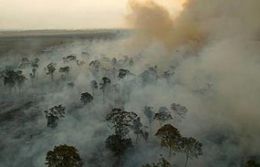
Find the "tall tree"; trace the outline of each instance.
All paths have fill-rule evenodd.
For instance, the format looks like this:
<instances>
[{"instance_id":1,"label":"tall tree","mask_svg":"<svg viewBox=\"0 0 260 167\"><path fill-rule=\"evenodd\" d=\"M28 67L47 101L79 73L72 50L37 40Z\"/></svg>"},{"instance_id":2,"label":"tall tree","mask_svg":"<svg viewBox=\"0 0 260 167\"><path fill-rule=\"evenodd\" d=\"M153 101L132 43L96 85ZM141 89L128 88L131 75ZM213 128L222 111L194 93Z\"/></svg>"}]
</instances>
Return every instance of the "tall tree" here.
<instances>
[{"instance_id":1,"label":"tall tree","mask_svg":"<svg viewBox=\"0 0 260 167\"><path fill-rule=\"evenodd\" d=\"M158 75L157 66L153 66L155 67L150 67L141 74L140 75L140 76L142 80L143 85L145 86L145 85L153 83L157 81L158 79Z\"/></svg>"},{"instance_id":2,"label":"tall tree","mask_svg":"<svg viewBox=\"0 0 260 167\"><path fill-rule=\"evenodd\" d=\"M161 157L159 160L159 162L151 164L152 165L148 164L141 166L143 167L171 167L172 166L169 161L168 162L165 158Z\"/></svg>"},{"instance_id":3,"label":"tall tree","mask_svg":"<svg viewBox=\"0 0 260 167\"><path fill-rule=\"evenodd\" d=\"M161 146L169 149L169 155L173 154L172 153L172 151L180 151L180 147L181 135L178 129L171 125L171 124L167 124L163 126L157 131L156 136L158 136L161 140Z\"/></svg>"},{"instance_id":4,"label":"tall tree","mask_svg":"<svg viewBox=\"0 0 260 167\"><path fill-rule=\"evenodd\" d=\"M107 77L103 77L102 79L102 83L100 83L100 89L102 90L103 96L103 103L105 100L105 93L107 89L108 89L111 84L111 80Z\"/></svg>"},{"instance_id":5,"label":"tall tree","mask_svg":"<svg viewBox=\"0 0 260 167\"><path fill-rule=\"evenodd\" d=\"M47 152L46 159L47 162L45 164L49 167L82 167L83 165L82 159L81 159L77 149L75 147L66 145L59 145L61 146L56 146L55 145L54 150L50 151Z\"/></svg>"},{"instance_id":6,"label":"tall tree","mask_svg":"<svg viewBox=\"0 0 260 167\"><path fill-rule=\"evenodd\" d=\"M16 72L12 70L5 70L3 73L3 79L4 85L9 87L10 89L14 87L16 82L15 81Z\"/></svg>"},{"instance_id":7,"label":"tall tree","mask_svg":"<svg viewBox=\"0 0 260 167\"><path fill-rule=\"evenodd\" d=\"M159 121L161 125L164 121L165 122L169 120L173 119L172 116L169 111L167 107L160 107L158 112L156 114L155 112L154 119Z\"/></svg>"},{"instance_id":8,"label":"tall tree","mask_svg":"<svg viewBox=\"0 0 260 167\"><path fill-rule=\"evenodd\" d=\"M21 59L20 65L19 63L18 68L22 69L30 65L30 62L28 58L24 57Z\"/></svg>"},{"instance_id":9,"label":"tall tree","mask_svg":"<svg viewBox=\"0 0 260 167\"><path fill-rule=\"evenodd\" d=\"M95 94L95 92L98 88L98 84L96 80L92 80L91 82L91 86L93 97Z\"/></svg>"},{"instance_id":10,"label":"tall tree","mask_svg":"<svg viewBox=\"0 0 260 167\"><path fill-rule=\"evenodd\" d=\"M64 63L75 62L77 61L77 57L75 55L71 54L71 55L64 57L63 56L63 61Z\"/></svg>"},{"instance_id":11,"label":"tall tree","mask_svg":"<svg viewBox=\"0 0 260 167\"><path fill-rule=\"evenodd\" d=\"M181 104L172 103L171 106L171 110L173 111L174 115L175 118L179 119L183 119L188 111L188 110L185 106L179 105Z\"/></svg>"},{"instance_id":12,"label":"tall tree","mask_svg":"<svg viewBox=\"0 0 260 167\"><path fill-rule=\"evenodd\" d=\"M144 129L147 127L143 126L143 125L141 121L140 117L136 117L138 118L134 119L131 127L133 131L136 136L136 143L137 143L140 136L143 137L144 140L147 141L149 136L149 133Z\"/></svg>"},{"instance_id":13,"label":"tall tree","mask_svg":"<svg viewBox=\"0 0 260 167\"><path fill-rule=\"evenodd\" d=\"M149 106L145 106L143 112L144 110L144 113L148 120L149 124L150 133L151 133L152 123L153 122L154 114L155 114L153 110L153 107Z\"/></svg>"},{"instance_id":14,"label":"tall tree","mask_svg":"<svg viewBox=\"0 0 260 167\"><path fill-rule=\"evenodd\" d=\"M23 75L22 70L21 72L20 70L16 72L15 76L15 80L17 84L19 90L20 92L21 88L26 80L26 77Z\"/></svg>"},{"instance_id":15,"label":"tall tree","mask_svg":"<svg viewBox=\"0 0 260 167\"><path fill-rule=\"evenodd\" d=\"M260 163L257 163L256 160L252 159L250 159L246 162L245 167L260 167Z\"/></svg>"},{"instance_id":16,"label":"tall tree","mask_svg":"<svg viewBox=\"0 0 260 167\"><path fill-rule=\"evenodd\" d=\"M31 77L34 78L36 77L37 70L39 67L39 63L40 59L38 58L36 58L31 61L32 71Z\"/></svg>"},{"instance_id":17,"label":"tall tree","mask_svg":"<svg viewBox=\"0 0 260 167\"><path fill-rule=\"evenodd\" d=\"M186 155L185 167L187 167L188 161L188 160L193 158L197 158L202 155L202 144L194 138L190 137L191 138L182 137L180 141L181 151L185 153Z\"/></svg>"},{"instance_id":18,"label":"tall tree","mask_svg":"<svg viewBox=\"0 0 260 167\"><path fill-rule=\"evenodd\" d=\"M45 113L45 115L47 119L47 127L54 128L57 126L57 122L60 118L64 117L65 113L65 107L61 106L63 105L57 105L59 106L55 106L51 108L48 110L44 111Z\"/></svg>"},{"instance_id":19,"label":"tall tree","mask_svg":"<svg viewBox=\"0 0 260 167\"><path fill-rule=\"evenodd\" d=\"M112 58L112 59L111 63L113 67L116 67L118 62L117 63L117 59L116 58Z\"/></svg>"},{"instance_id":20,"label":"tall tree","mask_svg":"<svg viewBox=\"0 0 260 167\"><path fill-rule=\"evenodd\" d=\"M106 147L113 152L115 156L121 156L128 148L132 147L132 143L131 139L127 138L127 139L124 138L119 135L110 135L106 140Z\"/></svg>"},{"instance_id":21,"label":"tall tree","mask_svg":"<svg viewBox=\"0 0 260 167\"><path fill-rule=\"evenodd\" d=\"M134 121L137 117L137 114L133 112L128 112L123 110L119 108L114 108L113 110L106 115L106 120L112 123L113 127L115 131L115 134L123 137L127 135L129 132L129 128L133 126L133 119Z\"/></svg>"},{"instance_id":22,"label":"tall tree","mask_svg":"<svg viewBox=\"0 0 260 167\"><path fill-rule=\"evenodd\" d=\"M49 65L48 63L46 70L47 68L47 73L46 74L51 76L51 80L55 79L54 78L54 73L56 70L56 64L54 63L50 63Z\"/></svg>"},{"instance_id":23,"label":"tall tree","mask_svg":"<svg viewBox=\"0 0 260 167\"><path fill-rule=\"evenodd\" d=\"M115 167L119 167L122 166L121 163L121 158L127 150L128 149L132 147L133 147L132 142L130 138L125 138L119 135L111 135L106 139L105 143L106 147L107 148L118 158L114 165Z\"/></svg>"},{"instance_id":24,"label":"tall tree","mask_svg":"<svg viewBox=\"0 0 260 167\"><path fill-rule=\"evenodd\" d=\"M100 70L101 63L99 62L101 61L95 60L93 61L91 61L89 65L90 70L94 76L97 76Z\"/></svg>"},{"instance_id":25,"label":"tall tree","mask_svg":"<svg viewBox=\"0 0 260 167\"><path fill-rule=\"evenodd\" d=\"M16 71L14 70L8 69L4 71L2 75L3 77L4 85L9 87L10 89L15 87L16 86L20 89L24 83L26 79L26 78L23 74L21 70Z\"/></svg>"},{"instance_id":26,"label":"tall tree","mask_svg":"<svg viewBox=\"0 0 260 167\"><path fill-rule=\"evenodd\" d=\"M59 71L62 75L62 79L63 77L65 79L67 77L68 77L70 71L70 67L68 66L64 66L66 67L60 67Z\"/></svg>"},{"instance_id":27,"label":"tall tree","mask_svg":"<svg viewBox=\"0 0 260 167\"><path fill-rule=\"evenodd\" d=\"M93 97L90 93L86 92L81 94L81 98L80 99L83 104L87 104L92 102L94 98Z\"/></svg>"},{"instance_id":28,"label":"tall tree","mask_svg":"<svg viewBox=\"0 0 260 167\"><path fill-rule=\"evenodd\" d=\"M125 78L126 76L130 74L130 71L126 69L119 69L118 77L121 79Z\"/></svg>"}]
</instances>

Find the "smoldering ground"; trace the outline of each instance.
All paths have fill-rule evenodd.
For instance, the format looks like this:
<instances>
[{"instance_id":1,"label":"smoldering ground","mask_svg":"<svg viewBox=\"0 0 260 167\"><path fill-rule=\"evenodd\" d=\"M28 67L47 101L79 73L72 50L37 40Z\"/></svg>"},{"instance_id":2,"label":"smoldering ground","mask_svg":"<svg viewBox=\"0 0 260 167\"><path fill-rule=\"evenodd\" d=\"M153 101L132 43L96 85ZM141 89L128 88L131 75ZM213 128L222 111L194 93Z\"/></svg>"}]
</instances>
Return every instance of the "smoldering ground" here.
<instances>
[{"instance_id":1,"label":"smoldering ground","mask_svg":"<svg viewBox=\"0 0 260 167\"><path fill-rule=\"evenodd\" d=\"M40 58L40 63L37 73L37 78L32 81L29 75L32 67L26 67L22 69L27 79L23 87L9 90L1 84L1 137L0 166L44 166L47 151L53 149L54 145L66 144L76 146L84 162L84 166L112 166L114 159L109 150L105 149L105 139L113 132L104 118L107 112L113 107L123 107L127 111L134 111L140 116L144 125L149 124L143 113L143 107L147 105L152 106L156 112L161 106L169 107L174 102L187 107L188 113L182 121L174 120L169 121L179 129L184 136L194 136L203 143L203 155L197 159L191 160L192 166L239 166L250 157L259 157L259 114L260 80L259 76L260 64L260 41L259 1L255 0L245 1L230 0L222 1L191 0L187 2L179 15L173 19L169 11L155 2L140 3L131 4L131 12L128 18L133 26L142 30L131 36L120 36L112 40L76 40L72 42L42 49L43 52L31 55L18 55L11 52L1 56L1 69L8 67L16 68L24 56L31 60L36 57ZM148 144L142 140L124 155L124 166L131 167L141 166L146 163L154 162L163 154L173 165L182 166L185 158L181 153L169 158L166 149L160 147L160 143L154 135L159 127L158 123L154 121ZM80 101L80 94L87 91L91 92L90 82L95 78L99 83L104 75L112 78L111 61L115 56L118 60L120 68L129 69L133 75L121 80L116 78L111 81L119 85L120 93L108 93L104 103L101 91L95 92L94 101L83 107ZM47 122L43 111L59 103L66 107L66 113L64 118L59 120L57 128L51 129L46 127ZM58 70L54 75L54 82L46 74L45 67L51 62L56 63L57 68L69 65L72 69L64 80ZM146 70L155 66L159 76L155 82L149 81L144 82L138 78ZM99 60L101 64L101 69L98 74L92 73L89 67L89 63L94 60ZM78 60L85 63L79 65L75 62L64 63L63 58L69 55L76 55ZM137 40L143 42L137 47L129 47L129 42ZM162 77L166 70L172 74L169 78ZM132 57L134 65L128 64ZM74 86L69 86L71 82Z\"/></svg>"}]
</instances>

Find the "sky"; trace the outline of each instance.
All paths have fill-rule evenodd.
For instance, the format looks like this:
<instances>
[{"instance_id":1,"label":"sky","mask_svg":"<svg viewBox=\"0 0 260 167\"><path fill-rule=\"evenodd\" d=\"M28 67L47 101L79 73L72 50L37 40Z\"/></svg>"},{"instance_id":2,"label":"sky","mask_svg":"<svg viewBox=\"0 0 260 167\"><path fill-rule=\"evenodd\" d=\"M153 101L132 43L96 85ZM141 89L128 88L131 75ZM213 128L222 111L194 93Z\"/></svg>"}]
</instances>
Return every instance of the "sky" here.
<instances>
[{"instance_id":1,"label":"sky","mask_svg":"<svg viewBox=\"0 0 260 167\"><path fill-rule=\"evenodd\" d=\"M111 28L124 27L124 16L127 9L127 0L0 0L0 29L74 29L97 28Z\"/></svg>"},{"instance_id":2,"label":"sky","mask_svg":"<svg viewBox=\"0 0 260 167\"><path fill-rule=\"evenodd\" d=\"M7 29L18 30L23 29L27 30L34 29L81 29L104 28L123 28L127 27L125 20L128 10L127 0L0 0L0 29ZM171 0L159 0L162 2L173 1ZM172 11L176 10L173 6ZM181 1L179 0L173 0L176 1Z\"/></svg>"}]
</instances>

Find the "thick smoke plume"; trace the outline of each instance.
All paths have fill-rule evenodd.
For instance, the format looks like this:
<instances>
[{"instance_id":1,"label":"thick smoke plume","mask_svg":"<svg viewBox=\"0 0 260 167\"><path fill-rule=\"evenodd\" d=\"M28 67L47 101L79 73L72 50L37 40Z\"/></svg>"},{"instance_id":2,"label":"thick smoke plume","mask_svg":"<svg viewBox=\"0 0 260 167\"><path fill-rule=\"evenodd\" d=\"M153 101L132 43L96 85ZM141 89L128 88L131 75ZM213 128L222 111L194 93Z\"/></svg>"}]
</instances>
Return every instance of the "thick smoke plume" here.
<instances>
[{"instance_id":1,"label":"thick smoke plume","mask_svg":"<svg viewBox=\"0 0 260 167\"><path fill-rule=\"evenodd\" d=\"M136 40L141 40L143 42L147 42L153 40L157 40L164 44L168 49L170 49L186 44L198 45L205 37L196 20L193 20L193 18L183 18L183 16L177 15L172 15L170 11L165 7L163 5L151 0L146 1L142 2L134 0L129 1L130 13L127 17L129 24L139 30L138 39ZM183 2L178 2L184 6L182 7L189 5ZM185 7L184 11L180 8L180 12L184 13L187 9ZM174 6L174 3L169 3Z\"/></svg>"},{"instance_id":2,"label":"thick smoke plume","mask_svg":"<svg viewBox=\"0 0 260 167\"><path fill-rule=\"evenodd\" d=\"M175 17L171 15L169 9L151 0L146 2L134 1L130 1L129 4L131 11L128 17L129 23L139 30L139 35L137 40L148 43L161 43L167 50L171 50L170 56L173 62L169 63L165 63L161 66L166 66L180 61L181 54L190 57L181 60L176 72L176 79L191 91L198 89L210 90L212 92L201 97L196 96L192 93L188 92L187 102L194 110L197 106L198 114L204 119L214 128L218 129L223 132L226 131L225 127L231 128L236 134L239 139L240 147L235 152L241 155L241 157L255 154L259 154L259 140L260 136L258 132L260 125L258 119L260 116L260 106L258 100L260 96L260 80L259 76L260 64L260 19L260 1L256 0L190 0L185 3L181 12ZM226 151L232 151L232 143ZM193 52L185 52L191 48ZM183 92L178 95L185 96ZM169 59L162 56L161 59ZM184 52L179 53L183 48Z\"/></svg>"},{"instance_id":3,"label":"thick smoke plume","mask_svg":"<svg viewBox=\"0 0 260 167\"><path fill-rule=\"evenodd\" d=\"M258 19L260 14L259 7L259 1L255 0L246 1L240 0L229 0L225 1L203 0L175 1L171 1L173 6L178 1L183 7L178 14L172 15L168 8L152 0L143 1L131 0L129 3L130 13L127 18L130 25L140 30L139 39L146 40L144 41L158 40L168 48L175 48L184 45L190 45L194 47L201 46L203 42L209 38L223 38L228 37L228 38L240 36L250 35L254 37L256 33L259 33L260 20Z\"/></svg>"}]
</instances>

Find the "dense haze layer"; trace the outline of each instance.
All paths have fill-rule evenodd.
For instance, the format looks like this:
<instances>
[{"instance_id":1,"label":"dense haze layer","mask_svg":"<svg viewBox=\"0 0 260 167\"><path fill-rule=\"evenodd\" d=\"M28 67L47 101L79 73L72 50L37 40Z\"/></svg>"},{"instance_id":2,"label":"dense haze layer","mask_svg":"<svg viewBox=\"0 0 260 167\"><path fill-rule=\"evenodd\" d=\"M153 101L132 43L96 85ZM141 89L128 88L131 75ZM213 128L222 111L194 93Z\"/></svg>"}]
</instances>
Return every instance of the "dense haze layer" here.
<instances>
[{"instance_id":1,"label":"dense haze layer","mask_svg":"<svg viewBox=\"0 0 260 167\"><path fill-rule=\"evenodd\" d=\"M122 107L126 110L136 112L141 118L144 125L150 125L143 112L144 105L153 106L156 112L162 106L169 108L173 102L187 107L188 112L185 118L181 121L174 119L168 122L177 127L184 136L193 136L203 143L203 155L196 159L191 160L189 166L202 167L238 167L251 157L255 157L259 162L260 150L260 135L259 131L260 105L259 101L260 95L260 0L191 0L184 3L184 7L178 15L173 15L169 9L155 1L149 0L145 2L129 1L130 12L127 18L128 23L138 29L133 33L119 33L114 39L74 39L68 42L57 41L35 52L23 54L12 50L1 55L1 70L7 67L16 69L23 56L31 60L36 57L40 58L40 66L37 73L37 80L30 80L31 67L24 68L23 72L28 79L19 92L11 91L2 85L0 91L1 95L2 117L7 120L1 120L0 167L13 166L44 166L46 152L58 144L69 144L78 148L85 166L102 167L112 166L114 158L104 146L104 142L108 135L112 133L110 126L104 120L105 115L113 107ZM137 142L134 149L124 154L124 167L139 167L146 163L152 163L162 155L166 157L173 165L182 166L185 158L181 153L168 158L168 151L160 147L158 139L154 135L161 124L154 121L148 142ZM90 82L94 79L100 82L104 76L110 77L114 86L103 100L101 90L95 92L94 102L86 106L82 106L80 102L80 94L87 91L91 92ZM46 120L43 111L57 104L63 104L66 108L66 117L59 120L57 129L50 129L46 127ZM56 71L53 82L46 74L46 66L51 62L56 63L57 68L69 65L72 70L64 81L60 73ZM125 68L135 74L123 79L114 78L114 69ZM76 55L81 65L76 65L75 61L67 64L62 59L69 55ZM94 60L100 61L100 67L99 72L93 72L88 64ZM35 46L43 43L32 38L30 42L33 51ZM156 76L144 77L150 71L156 71ZM114 57L119 64L113 67ZM67 86L73 81L74 87ZM169 77L165 77L166 70ZM133 137L133 133L128 136Z\"/></svg>"}]
</instances>

